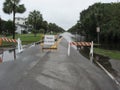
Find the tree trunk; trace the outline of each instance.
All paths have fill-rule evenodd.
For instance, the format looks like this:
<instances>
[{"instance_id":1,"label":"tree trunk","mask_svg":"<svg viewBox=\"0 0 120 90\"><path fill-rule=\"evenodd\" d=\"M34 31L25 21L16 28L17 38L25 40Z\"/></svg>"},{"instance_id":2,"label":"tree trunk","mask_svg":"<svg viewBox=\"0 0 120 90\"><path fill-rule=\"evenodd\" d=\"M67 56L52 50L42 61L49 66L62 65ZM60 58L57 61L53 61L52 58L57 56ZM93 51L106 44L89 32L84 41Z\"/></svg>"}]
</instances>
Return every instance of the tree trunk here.
<instances>
[{"instance_id":1,"label":"tree trunk","mask_svg":"<svg viewBox=\"0 0 120 90\"><path fill-rule=\"evenodd\" d=\"M14 1L13 10L13 39L15 39L15 3Z\"/></svg>"}]
</instances>

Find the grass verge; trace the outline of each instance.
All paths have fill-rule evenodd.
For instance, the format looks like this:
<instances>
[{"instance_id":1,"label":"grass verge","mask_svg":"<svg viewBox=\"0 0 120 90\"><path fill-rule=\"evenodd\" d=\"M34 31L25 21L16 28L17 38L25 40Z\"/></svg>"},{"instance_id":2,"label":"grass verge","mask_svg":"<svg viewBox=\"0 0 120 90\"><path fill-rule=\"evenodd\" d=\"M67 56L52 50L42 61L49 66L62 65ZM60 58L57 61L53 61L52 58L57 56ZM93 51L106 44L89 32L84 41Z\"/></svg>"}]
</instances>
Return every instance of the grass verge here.
<instances>
[{"instance_id":1,"label":"grass verge","mask_svg":"<svg viewBox=\"0 0 120 90\"><path fill-rule=\"evenodd\" d=\"M40 41L42 38L42 34L37 34L35 37L34 34L23 34L21 35L16 35L16 39L19 38L21 39L23 45L32 43Z\"/></svg>"},{"instance_id":2,"label":"grass verge","mask_svg":"<svg viewBox=\"0 0 120 90\"><path fill-rule=\"evenodd\" d=\"M97 54L98 54L109 57L110 58L120 60L120 51L111 50L107 50L98 48L94 48L94 52Z\"/></svg>"},{"instance_id":3,"label":"grass verge","mask_svg":"<svg viewBox=\"0 0 120 90\"><path fill-rule=\"evenodd\" d=\"M32 43L37 42L41 40L42 40L42 34L37 34L35 37L34 34L16 34L15 38L17 39L20 38L22 42L23 46L24 45ZM14 43L3 42L2 46L3 44L3 46L7 44L8 44L10 45ZM12 38L12 36L7 37L10 38Z\"/></svg>"}]
</instances>

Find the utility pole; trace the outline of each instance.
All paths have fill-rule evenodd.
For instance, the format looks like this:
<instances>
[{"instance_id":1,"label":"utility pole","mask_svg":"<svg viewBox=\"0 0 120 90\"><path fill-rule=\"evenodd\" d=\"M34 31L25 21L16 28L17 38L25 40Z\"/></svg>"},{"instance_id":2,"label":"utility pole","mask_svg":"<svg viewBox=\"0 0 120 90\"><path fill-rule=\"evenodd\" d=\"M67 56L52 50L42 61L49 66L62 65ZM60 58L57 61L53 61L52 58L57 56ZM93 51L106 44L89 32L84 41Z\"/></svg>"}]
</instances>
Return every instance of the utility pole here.
<instances>
[{"instance_id":1,"label":"utility pole","mask_svg":"<svg viewBox=\"0 0 120 90\"><path fill-rule=\"evenodd\" d=\"M98 34L97 36L98 42L98 47L99 45L100 40L99 36L100 38L99 32L100 34L100 27L97 27L96 30Z\"/></svg>"}]
</instances>

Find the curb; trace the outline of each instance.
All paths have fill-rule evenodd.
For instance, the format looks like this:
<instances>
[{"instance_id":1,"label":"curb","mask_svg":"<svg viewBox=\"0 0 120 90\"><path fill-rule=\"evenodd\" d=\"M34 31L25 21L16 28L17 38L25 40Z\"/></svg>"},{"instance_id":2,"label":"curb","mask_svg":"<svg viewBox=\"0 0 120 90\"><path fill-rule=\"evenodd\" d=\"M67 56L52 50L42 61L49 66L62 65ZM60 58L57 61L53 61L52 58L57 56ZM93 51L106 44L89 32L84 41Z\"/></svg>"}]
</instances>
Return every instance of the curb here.
<instances>
[{"instance_id":1,"label":"curb","mask_svg":"<svg viewBox=\"0 0 120 90\"><path fill-rule=\"evenodd\" d=\"M96 64L109 76L114 82L115 80L115 82L120 88L120 84L113 75L106 70L100 63L95 60Z\"/></svg>"}]
</instances>

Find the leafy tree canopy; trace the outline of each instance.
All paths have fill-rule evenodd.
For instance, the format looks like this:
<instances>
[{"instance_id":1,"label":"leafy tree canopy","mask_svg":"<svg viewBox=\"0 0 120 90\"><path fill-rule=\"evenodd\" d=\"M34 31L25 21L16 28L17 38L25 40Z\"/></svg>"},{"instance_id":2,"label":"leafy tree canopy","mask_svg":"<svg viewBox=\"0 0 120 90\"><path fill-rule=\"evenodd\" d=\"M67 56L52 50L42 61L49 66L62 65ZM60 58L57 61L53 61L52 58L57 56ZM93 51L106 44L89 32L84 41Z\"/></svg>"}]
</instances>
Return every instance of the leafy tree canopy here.
<instances>
[{"instance_id":1,"label":"leafy tree canopy","mask_svg":"<svg viewBox=\"0 0 120 90\"><path fill-rule=\"evenodd\" d=\"M95 3L95 4L91 6L90 5L88 9L84 10L80 13L80 17L79 22L80 22L79 27L79 32L84 32L88 40L92 40L96 41L97 36L96 27L100 27L100 36L101 36L100 38L102 42L118 42L120 39L120 3ZM77 29L72 30L75 32L76 32ZM76 23L75 27L77 25Z\"/></svg>"},{"instance_id":2,"label":"leafy tree canopy","mask_svg":"<svg viewBox=\"0 0 120 90\"><path fill-rule=\"evenodd\" d=\"M13 38L15 38L15 17L16 13L22 13L26 11L25 6L24 8L24 4L19 4L20 2L20 0L5 0L5 2L3 4L3 11L8 14L14 13L13 14L13 33L12 31L13 35Z\"/></svg>"}]
</instances>

